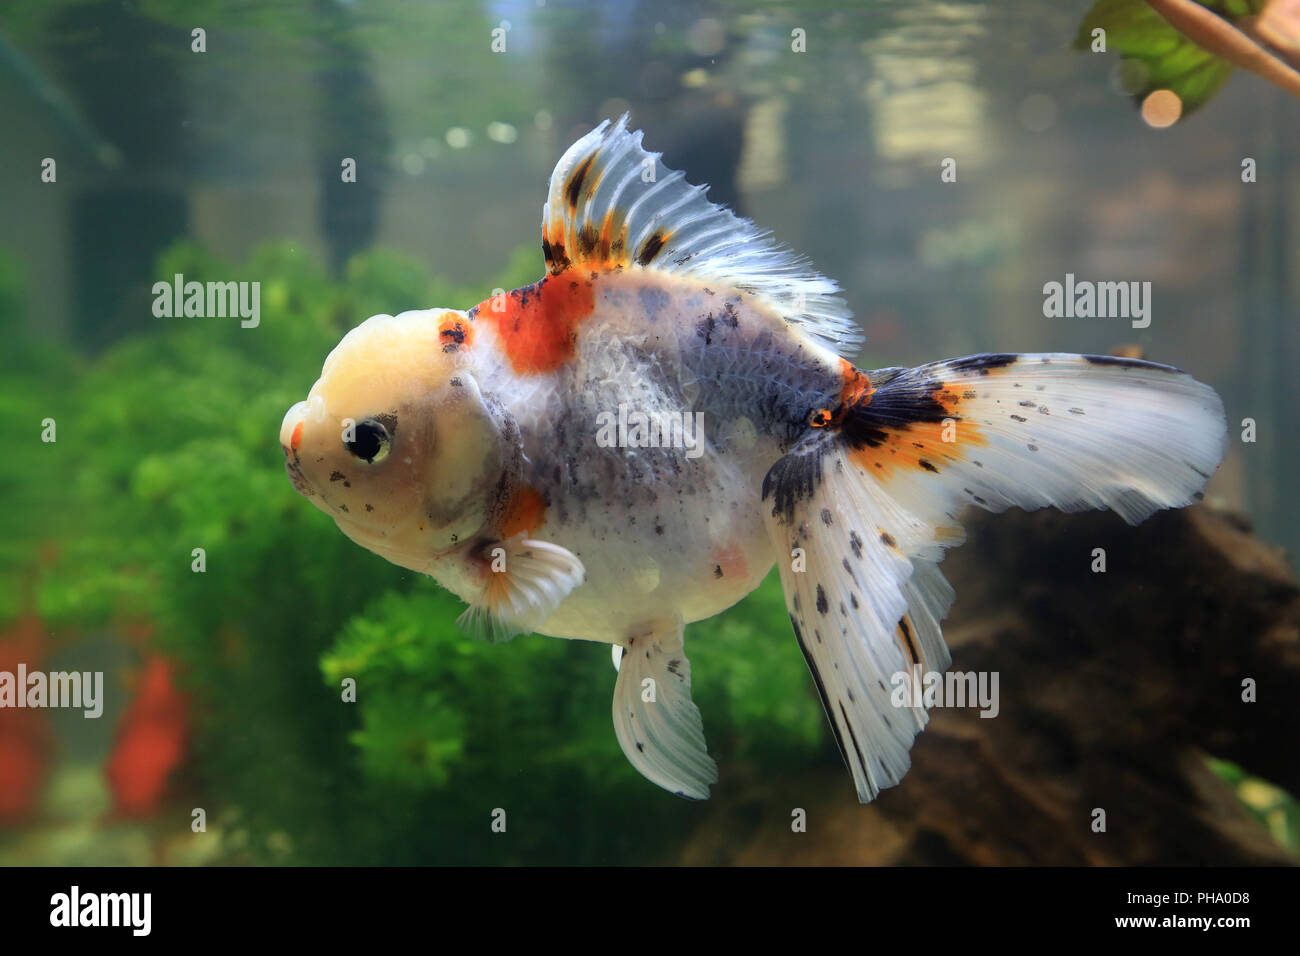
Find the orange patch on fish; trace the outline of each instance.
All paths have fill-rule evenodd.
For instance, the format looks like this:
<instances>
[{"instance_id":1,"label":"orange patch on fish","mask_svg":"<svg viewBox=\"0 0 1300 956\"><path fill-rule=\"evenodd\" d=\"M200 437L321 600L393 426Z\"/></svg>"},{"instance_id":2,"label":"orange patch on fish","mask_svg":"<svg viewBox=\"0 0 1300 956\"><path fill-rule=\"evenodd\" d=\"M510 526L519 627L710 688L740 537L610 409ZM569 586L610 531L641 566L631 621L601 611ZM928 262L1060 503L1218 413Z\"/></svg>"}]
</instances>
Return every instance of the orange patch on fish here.
<instances>
[{"instance_id":1,"label":"orange patch on fish","mask_svg":"<svg viewBox=\"0 0 1300 956\"><path fill-rule=\"evenodd\" d=\"M858 404L865 400L869 400L873 390L867 375L846 360L840 359L840 368L842 379L842 387L840 395L840 403L845 406Z\"/></svg>"},{"instance_id":2,"label":"orange patch on fish","mask_svg":"<svg viewBox=\"0 0 1300 956\"><path fill-rule=\"evenodd\" d=\"M440 342L442 342L444 351L453 351L462 346L467 347L472 346L473 336L473 327L471 323L454 313L450 313L440 322L439 329Z\"/></svg>"},{"instance_id":3,"label":"orange patch on fish","mask_svg":"<svg viewBox=\"0 0 1300 956\"><path fill-rule=\"evenodd\" d=\"M597 258L611 264L620 261L623 257L627 235L627 227L625 221L621 227L616 239L614 235L614 228L615 210L611 210L606 216L603 222L597 252Z\"/></svg>"},{"instance_id":4,"label":"orange patch on fish","mask_svg":"<svg viewBox=\"0 0 1300 956\"><path fill-rule=\"evenodd\" d=\"M575 353L578 327L594 308L595 295L591 280L578 278L575 273L570 272L547 277L533 284L481 303L476 307L475 320L493 323L501 342L502 350L515 372L521 374L539 374L552 371L567 362Z\"/></svg>"},{"instance_id":5,"label":"orange patch on fish","mask_svg":"<svg viewBox=\"0 0 1300 956\"><path fill-rule=\"evenodd\" d=\"M958 410L963 400L962 393L949 383L940 383L918 400L918 409L923 409L925 417L914 421L886 421L873 428L865 441L850 451L850 459L879 477L886 478L897 470L905 470L940 473L950 461L964 458L964 452L968 447L988 444L976 424L961 417Z\"/></svg>"},{"instance_id":6,"label":"orange patch on fish","mask_svg":"<svg viewBox=\"0 0 1300 956\"><path fill-rule=\"evenodd\" d=\"M739 543L732 542L713 549L710 554L713 577L722 580L747 580L749 569L745 554Z\"/></svg>"},{"instance_id":7,"label":"orange patch on fish","mask_svg":"<svg viewBox=\"0 0 1300 956\"><path fill-rule=\"evenodd\" d=\"M299 421L294 428L291 437L291 449L296 452L300 446L302 438L305 422Z\"/></svg>"},{"instance_id":8,"label":"orange patch on fish","mask_svg":"<svg viewBox=\"0 0 1300 956\"><path fill-rule=\"evenodd\" d=\"M545 521L546 505L540 493L532 486L525 486L515 493L506 507L501 526L501 537L508 538L520 533L529 534L537 530Z\"/></svg>"}]
</instances>

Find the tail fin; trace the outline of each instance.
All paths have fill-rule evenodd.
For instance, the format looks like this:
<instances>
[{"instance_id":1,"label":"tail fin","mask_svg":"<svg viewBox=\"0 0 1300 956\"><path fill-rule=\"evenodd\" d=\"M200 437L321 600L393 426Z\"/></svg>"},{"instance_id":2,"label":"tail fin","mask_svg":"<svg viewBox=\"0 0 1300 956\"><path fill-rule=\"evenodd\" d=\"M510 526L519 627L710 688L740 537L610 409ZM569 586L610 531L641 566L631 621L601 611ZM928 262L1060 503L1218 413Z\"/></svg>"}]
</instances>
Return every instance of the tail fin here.
<instances>
[{"instance_id":1,"label":"tail fin","mask_svg":"<svg viewBox=\"0 0 1300 956\"><path fill-rule=\"evenodd\" d=\"M953 594L937 567L945 549L963 542L959 514L969 503L997 512L1009 507L1110 508L1134 524L1158 510L1193 503L1222 458L1227 433L1222 404L1216 392L1174 368L1129 359L1061 354L971 356L907 370L890 368L866 374L871 386L855 392L848 406L828 411L793 449L773 466L763 482L763 499L773 504L767 520L794 629L863 803L901 780L910 763L907 751L929 717L922 707L893 707L890 686L899 673L943 670L950 661L939 627Z\"/></svg>"}]
</instances>

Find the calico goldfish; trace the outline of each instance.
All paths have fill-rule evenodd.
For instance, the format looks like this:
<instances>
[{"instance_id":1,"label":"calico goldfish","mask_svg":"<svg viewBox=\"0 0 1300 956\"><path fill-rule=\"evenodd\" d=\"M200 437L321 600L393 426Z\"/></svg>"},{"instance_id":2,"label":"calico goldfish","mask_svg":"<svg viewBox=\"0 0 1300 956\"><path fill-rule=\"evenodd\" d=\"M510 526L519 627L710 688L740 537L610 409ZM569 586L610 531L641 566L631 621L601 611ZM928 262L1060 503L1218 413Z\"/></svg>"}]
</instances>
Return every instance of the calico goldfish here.
<instances>
[{"instance_id":1,"label":"calico goldfish","mask_svg":"<svg viewBox=\"0 0 1300 956\"><path fill-rule=\"evenodd\" d=\"M894 706L890 688L893 674L943 672L951 660L939 627L955 595L938 567L945 551L963 542L962 509L1111 508L1129 523L1195 501L1222 458L1227 434L1223 406L1214 390L1175 368L1134 359L1077 354L981 354L909 368L859 369L849 360L861 338L837 285L747 221L710 201L644 146L624 118L598 126L567 149L552 173L542 223L543 278L465 309L436 308L373 316L348 332L325 360L320 378L282 420L280 439L292 485L354 541L396 564L431 576L469 605L459 621L466 631L495 641L528 632L611 644L618 668L612 711L617 741L632 764L652 782L684 797L706 799L718 773L706 746L683 639L685 625L719 614L748 595L777 564L793 632L862 803L900 782L910 764L909 749L929 718L923 704Z\"/></svg>"}]
</instances>

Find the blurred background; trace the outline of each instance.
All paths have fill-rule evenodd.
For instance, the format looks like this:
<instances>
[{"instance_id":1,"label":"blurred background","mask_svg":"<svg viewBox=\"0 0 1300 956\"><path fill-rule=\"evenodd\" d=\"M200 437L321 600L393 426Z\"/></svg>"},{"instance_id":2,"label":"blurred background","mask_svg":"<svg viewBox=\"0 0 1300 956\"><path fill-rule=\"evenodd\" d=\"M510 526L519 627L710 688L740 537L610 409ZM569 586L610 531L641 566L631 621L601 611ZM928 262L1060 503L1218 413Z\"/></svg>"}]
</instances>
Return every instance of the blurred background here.
<instances>
[{"instance_id":1,"label":"blurred background","mask_svg":"<svg viewBox=\"0 0 1300 956\"><path fill-rule=\"evenodd\" d=\"M1265 540L1294 554L1300 540L1296 502L1300 185L1300 101L1190 45L1139 2L650 2L315 0L299 3L47 0L4 4L0 26L0 668L104 671L105 712L97 721L68 710L0 710L0 863L656 863L728 859L709 839L709 809L668 796L639 777L619 751L608 716L614 676L606 647L529 637L496 647L467 642L454 628L459 601L354 545L289 488L276 435L284 410L304 395L340 334L371 314L437 306L460 308L541 277L540 212L550 168L574 138L628 109L650 149L838 279L867 336L859 366L906 365L980 351L1129 349L1187 370L1224 396L1233 441L1208 497L1249 517ZM759 819L767 781L843 772L772 579L737 608L687 631L698 702L729 806ZM1066 278L1150 281L1152 323L1043 316L1043 285ZM152 285L179 273L187 280L260 282L261 320L154 317ZM1261 826L1280 846L1297 846L1295 802L1224 764ZM1206 4L1249 25L1263 2ZM488 828L494 807L509 812L509 839ZM1257 442L1238 441L1242 418L1255 420ZM1092 51L1091 27L1107 30L1107 51ZM340 700L343 678L357 680L356 702ZM943 160L956 160L956 182L940 182ZM855 802L846 774L833 800Z\"/></svg>"}]
</instances>

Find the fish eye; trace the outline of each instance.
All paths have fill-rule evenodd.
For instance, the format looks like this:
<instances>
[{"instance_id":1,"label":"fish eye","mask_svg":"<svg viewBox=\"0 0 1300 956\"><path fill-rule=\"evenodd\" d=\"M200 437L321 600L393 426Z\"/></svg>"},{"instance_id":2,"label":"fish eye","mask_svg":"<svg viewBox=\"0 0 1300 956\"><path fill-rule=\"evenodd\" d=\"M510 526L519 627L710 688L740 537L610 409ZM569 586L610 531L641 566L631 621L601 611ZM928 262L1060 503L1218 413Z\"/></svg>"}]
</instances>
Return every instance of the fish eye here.
<instances>
[{"instance_id":1,"label":"fish eye","mask_svg":"<svg viewBox=\"0 0 1300 956\"><path fill-rule=\"evenodd\" d=\"M383 424L372 419L366 419L356 424L353 430L354 434L352 440L345 439L343 443L351 455L370 464L378 463L388 456L391 444L391 437Z\"/></svg>"}]
</instances>

